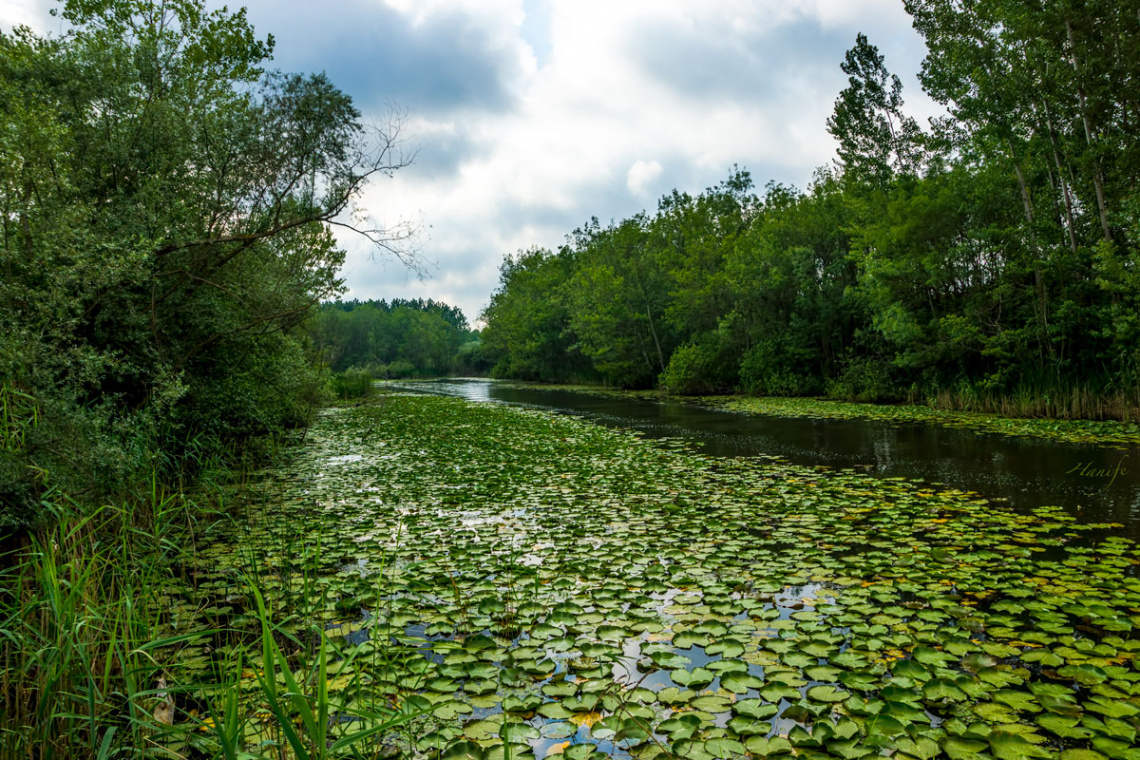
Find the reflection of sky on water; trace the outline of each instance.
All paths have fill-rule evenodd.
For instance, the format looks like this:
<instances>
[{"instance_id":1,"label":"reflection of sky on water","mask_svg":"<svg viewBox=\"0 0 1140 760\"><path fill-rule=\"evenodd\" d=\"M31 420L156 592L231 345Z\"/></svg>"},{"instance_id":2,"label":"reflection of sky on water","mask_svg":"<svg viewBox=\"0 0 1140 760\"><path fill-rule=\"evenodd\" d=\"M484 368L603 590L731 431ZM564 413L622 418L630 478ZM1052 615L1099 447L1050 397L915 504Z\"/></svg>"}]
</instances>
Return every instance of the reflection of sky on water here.
<instances>
[{"instance_id":1,"label":"reflection of sky on water","mask_svg":"<svg viewBox=\"0 0 1140 760\"><path fill-rule=\"evenodd\" d=\"M447 380L443 381L395 384L402 389L456 396L479 402L495 402L551 410L583 417L604 425L629 428L655 438L677 438L699 444L700 452L715 456L777 456L794 463L856 469L880 477L905 477L975 492L993 500L1006 500L1014 509L1027 510L1040 506L1060 506L1087 522L1118 522L1125 525L1124 534L1140 539L1140 449L1121 450L1086 444L1067 444L1031 438L1017 438L924 424L894 424L862 420L832 420L764 417L738 414L675 403L663 403L574 392L505 386L488 380ZM1114 479L1089 473L1112 472L1128 470Z\"/></svg>"},{"instance_id":2,"label":"reflection of sky on water","mask_svg":"<svg viewBox=\"0 0 1140 760\"><path fill-rule=\"evenodd\" d=\"M655 642L648 633L626 637L621 644L621 655L597 663L609 663L612 680L627 694L637 687L659 692L667 688L685 688L670 677L672 669L652 667L644 653L646 647L677 653L689 661L682 668L690 672L703 667L719 674L708 684L688 687L701 694L722 694L718 663L726 658L718 654L710 655L704 646L695 645L685 648L671 648L669 641ZM620 760L632 757L625 743L593 737L592 728L598 720L616 713L599 703L593 712L576 714L574 719L553 719L537 714L525 719L518 715L513 719L537 729L540 736L527 742L537 757L543 757L557 744L595 744L600 751ZM526 678L518 693L535 693L544 685L564 680L581 684L591 682L576 671L574 663L582 658L582 652L574 646L547 648L544 643L562 639L533 639L525 630L509 641L499 638L498 643L505 645L533 645L543 650L538 658L555 666L549 676L532 681ZM829 599L829 592L824 584L812 583L800 586L790 586L770 596L763 608L780 612L776 620L785 620L798 610L813 609L818 598ZM407 625L398 641L415 646L421 655L438 666L445 664L445 655L432 647L440 641L453 642L457 650L462 650L463 635L457 634L428 634L424 624ZM783 698L776 701L778 713L768 720L767 736L786 735L793 727L811 724L790 716L791 701ZM350 632L345 635L346 644L359 645L371 638L371 625L384 619L365 609L359 619L349 624ZM462 720L465 725L503 714L502 703L475 706ZM667 593L651 595L660 602L655 606L666 622L675 622L667 610L684 591L673 588ZM727 710L711 716L716 727L726 727L733 713ZM765 673L763 665L750 664L746 673L764 681ZM759 689L749 689L733 699L758 699L761 695ZM775 638L779 631L759 625L751 635L768 634ZM800 693L826 682L811 681L797 689ZM477 633L491 638L496 634L492 629L486 629ZM741 613L734 622L744 622L750 616ZM667 741L666 735L655 735L656 741ZM544 697L544 703L558 702L556 698ZM505 667L503 661L493 661L495 667ZM571 628L564 632L569 636L575 636ZM330 630L346 624L328 625ZM676 711L666 710L665 719ZM818 664L826 664L826 658L819 658ZM677 626L686 630L692 626Z\"/></svg>"}]
</instances>

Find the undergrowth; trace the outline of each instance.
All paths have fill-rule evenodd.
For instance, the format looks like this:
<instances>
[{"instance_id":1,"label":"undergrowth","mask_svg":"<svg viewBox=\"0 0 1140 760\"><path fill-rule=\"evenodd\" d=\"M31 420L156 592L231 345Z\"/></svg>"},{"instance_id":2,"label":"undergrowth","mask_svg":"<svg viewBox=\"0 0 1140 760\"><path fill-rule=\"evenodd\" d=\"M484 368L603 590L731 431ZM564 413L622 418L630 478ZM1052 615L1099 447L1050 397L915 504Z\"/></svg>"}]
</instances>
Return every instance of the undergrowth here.
<instances>
[{"instance_id":1,"label":"undergrowth","mask_svg":"<svg viewBox=\"0 0 1140 760\"><path fill-rule=\"evenodd\" d=\"M218 528L234 529L242 511L226 494L241 493L241 485L224 488L207 476L193 497L164 489L156 478L139 497L89 510L60 493L48 492L42 502L50 517L41 528L14 541L0 561L0 758L45 759L140 757L300 758L375 757L391 748L376 740L421 715L416 705L357 700L351 707L328 689L330 661L351 662L352 654L331 647L315 607L326 603L315 581L321 560L319 546L292 553L286 566L276 568L279 577L301 577L299 594L287 594L265 572L258 557L248 555L244 574L229 580L232 605L243 614L219 616L215 629L179 633L176 607L182 591L197 582L190 569L200 565L199 543ZM184 654L209 652L209 678L181 678ZM373 668L393 653L383 648L371 654ZM277 619L275 608L290 613Z\"/></svg>"}]
</instances>

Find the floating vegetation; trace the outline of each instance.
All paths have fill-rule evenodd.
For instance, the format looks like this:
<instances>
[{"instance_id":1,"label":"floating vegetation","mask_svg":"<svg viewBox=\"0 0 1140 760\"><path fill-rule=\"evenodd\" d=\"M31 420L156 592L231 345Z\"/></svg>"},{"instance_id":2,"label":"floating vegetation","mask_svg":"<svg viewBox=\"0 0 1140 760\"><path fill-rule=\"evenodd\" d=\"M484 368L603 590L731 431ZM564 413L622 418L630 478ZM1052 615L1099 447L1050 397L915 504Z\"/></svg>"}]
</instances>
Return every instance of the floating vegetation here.
<instances>
[{"instance_id":1,"label":"floating vegetation","mask_svg":"<svg viewBox=\"0 0 1140 760\"><path fill-rule=\"evenodd\" d=\"M412 717L377 744L379 754L449 758L687 758L701 760L790 755L801 757L997 758L1140 759L1135 736L1140 725L1140 581L1136 546L1104 525L1082 524L1055 507L1017 515L972 493L758 459L715 459L564 416L438 397L387 395L376 405L334 410L319 421L288 467L265 477L241 525L200 549L191 584L170 594L170 635L186 635L178 649L161 650L178 704L167 741L210 751L212 738L187 713L212 699L210 674L218 661L245 653L249 672L241 710L247 751L263 751L274 726L288 720L288 700L271 712L262 705L266 672L277 673L282 693L321 689L336 694L347 710L327 715L330 747L341 731L368 731L367 705L380 704ZM272 601L286 645L260 657L231 643L234 630L269 631L254 613L250 577ZM286 676L292 647L316 649L320 666Z\"/></svg>"},{"instance_id":2,"label":"floating vegetation","mask_svg":"<svg viewBox=\"0 0 1140 760\"><path fill-rule=\"evenodd\" d=\"M1140 446L1140 424L1132 422L1003 417L992 413L945 410L922 405L895 405L839 401L820 398L791 397L719 396L673 396L650 390L635 391L589 386L555 385L510 381L498 381L502 386L529 389L558 390L625 398L693 404L734 412L767 416L824 419L861 419L898 424L930 424L1014 437L1032 437L1068 443L1088 443L1115 447Z\"/></svg>"},{"instance_id":3,"label":"floating vegetation","mask_svg":"<svg viewBox=\"0 0 1140 760\"><path fill-rule=\"evenodd\" d=\"M1089 443L1113 446L1140 445L1140 425L1133 422L1011 418L988 413L944 410L918 405L890 405L846 402L809 398L754 397L703 397L699 402L732 411L775 416L841 419L865 419L895 423L926 423L1001 435L1032 437L1071 443Z\"/></svg>"}]
</instances>

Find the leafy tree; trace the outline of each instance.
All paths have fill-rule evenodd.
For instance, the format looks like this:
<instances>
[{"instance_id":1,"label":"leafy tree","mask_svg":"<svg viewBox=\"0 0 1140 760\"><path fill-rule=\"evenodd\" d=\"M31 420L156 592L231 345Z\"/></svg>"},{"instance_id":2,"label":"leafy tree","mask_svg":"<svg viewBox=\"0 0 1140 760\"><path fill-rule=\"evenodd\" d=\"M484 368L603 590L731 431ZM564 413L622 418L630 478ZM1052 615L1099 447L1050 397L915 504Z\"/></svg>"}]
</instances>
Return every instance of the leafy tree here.
<instances>
[{"instance_id":1,"label":"leafy tree","mask_svg":"<svg viewBox=\"0 0 1140 760\"><path fill-rule=\"evenodd\" d=\"M343 259L329 229L343 221L365 182L403 167L398 120L379 128L364 125L350 99L324 77L263 72L274 41L257 39L243 12L207 11L199 0L69 0L58 9L69 29L57 38L43 39L24 28L0 36L0 217L3 225L0 276L0 385L35 410L0 482L8 521L27 522L36 501L28 496L51 483L80 494L120 487L160 460L179 468L178 442L271 432L304 420L322 383L311 367L301 326L314 304L341 291L338 269ZM359 230L381 248L403 252L404 231L363 227Z\"/></svg>"},{"instance_id":2,"label":"leafy tree","mask_svg":"<svg viewBox=\"0 0 1140 760\"><path fill-rule=\"evenodd\" d=\"M493 363L492 374L498 377L513 377L535 380L575 380L595 377L588 362L578 350L576 336L572 330L563 287L572 277L574 264L573 253L567 248L554 253L544 249L535 248L506 258L500 269L500 285L481 316L486 325L481 337L486 358Z\"/></svg>"},{"instance_id":3,"label":"leafy tree","mask_svg":"<svg viewBox=\"0 0 1140 760\"><path fill-rule=\"evenodd\" d=\"M449 371L461 345L471 339L466 318L458 308L434 301L394 299L390 301L338 301L325 303L310 323L310 335L324 362L335 372L343 372L351 368L366 369L382 376L397 374L441 375ZM393 368L396 364L408 370L399 372Z\"/></svg>"},{"instance_id":4,"label":"leafy tree","mask_svg":"<svg viewBox=\"0 0 1140 760\"><path fill-rule=\"evenodd\" d=\"M828 130L839 142L838 152L845 171L858 181L882 188L895 173L917 174L920 163L919 142L921 131L915 121L902 113L902 84L898 77L889 73L884 64L885 59L861 32L853 48L848 51L840 69L849 76L849 85L841 92L827 126Z\"/></svg>"},{"instance_id":5,"label":"leafy tree","mask_svg":"<svg viewBox=\"0 0 1140 760\"><path fill-rule=\"evenodd\" d=\"M566 290L571 326L578 339L578 348L608 380L624 387L642 387L652 384L657 375L664 370L674 344L664 318L669 296L669 278L650 246L645 214L639 215L602 229L597 219L572 234L575 270Z\"/></svg>"}]
</instances>

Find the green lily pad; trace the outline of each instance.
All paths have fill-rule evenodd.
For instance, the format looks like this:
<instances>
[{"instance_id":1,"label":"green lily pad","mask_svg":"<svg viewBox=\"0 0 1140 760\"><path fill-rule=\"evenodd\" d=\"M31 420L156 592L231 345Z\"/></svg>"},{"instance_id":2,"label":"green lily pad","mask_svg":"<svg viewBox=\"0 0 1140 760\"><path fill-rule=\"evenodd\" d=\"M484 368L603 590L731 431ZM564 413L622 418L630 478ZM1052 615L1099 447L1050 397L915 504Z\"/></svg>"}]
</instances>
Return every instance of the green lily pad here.
<instances>
[{"instance_id":1,"label":"green lily pad","mask_svg":"<svg viewBox=\"0 0 1140 760\"><path fill-rule=\"evenodd\" d=\"M542 687L541 691L548 696L557 698L560 697L568 697L577 694L578 690L578 684L568 681L562 681L562 682L547 684Z\"/></svg>"},{"instance_id":2,"label":"green lily pad","mask_svg":"<svg viewBox=\"0 0 1140 760\"><path fill-rule=\"evenodd\" d=\"M760 690L761 695L769 702L777 703L782 699L795 700L800 698L800 693L798 689L779 683L769 683Z\"/></svg>"},{"instance_id":3,"label":"green lily pad","mask_svg":"<svg viewBox=\"0 0 1140 760\"><path fill-rule=\"evenodd\" d=\"M540 739L540 733L538 729L526 723L507 723L502 726L500 733L500 737L507 742L517 744L526 743L533 739Z\"/></svg>"},{"instance_id":4,"label":"green lily pad","mask_svg":"<svg viewBox=\"0 0 1140 760\"><path fill-rule=\"evenodd\" d=\"M822 685L809 688L807 691L808 698L818 702L832 703L841 702L850 697L850 693L835 688L829 685Z\"/></svg>"},{"instance_id":5,"label":"green lily pad","mask_svg":"<svg viewBox=\"0 0 1140 760\"><path fill-rule=\"evenodd\" d=\"M498 736L502 726L502 720L498 721L486 719L475 721L466 725L463 730L464 734L469 740L477 742L481 741L485 741Z\"/></svg>"},{"instance_id":6,"label":"green lily pad","mask_svg":"<svg viewBox=\"0 0 1140 760\"><path fill-rule=\"evenodd\" d=\"M770 718L776 715L778 711L777 705L758 699L743 699L732 703L731 708L735 714L749 718L759 720Z\"/></svg>"},{"instance_id":7,"label":"green lily pad","mask_svg":"<svg viewBox=\"0 0 1140 760\"><path fill-rule=\"evenodd\" d=\"M730 640L725 640L712 643L705 647L706 653L712 655L719 654L726 658L733 658L741 656L744 652L744 647L741 643Z\"/></svg>"},{"instance_id":8,"label":"green lily pad","mask_svg":"<svg viewBox=\"0 0 1140 760\"><path fill-rule=\"evenodd\" d=\"M950 737L942 741L942 748L952 760L973 760L983 753L989 748L988 744L982 741L954 737Z\"/></svg>"},{"instance_id":9,"label":"green lily pad","mask_svg":"<svg viewBox=\"0 0 1140 760\"><path fill-rule=\"evenodd\" d=\"M691 671L683 670L675 670L670 673L670 678L680 686L700 688L709 684L716 678L716 674L711 671L704 668L697 668Z\"/></svg>"},{"instance_id":10,"label":"green lily pad","mask_svg":"<svg viewBox=\"0 0 1140 760\"><path fill-rule=\"evenodd\" d=\"M473 713L473 708L468 704L457 701L449 701L439 705L432 710L432 714L438 719L446 721L454 720L460 716Z\"/></svg>"},{"instance_id":11,"label":"green lily pad","mask_svg":"<svg viewBox=\"0 0 1140 760\"><path fill-rule=\"evenodd\" d=\"M469 741L463 741L452 744L441 754L441 760L484 760L484 753L481 746Z\"/></svg>"},{"instance_id":12,"label":"green lily pad","mask_svg":"<svg viewBox=\"0 0 1140 760\"><path fill-rule=\"evenodd\" d=\"M1094 750L1074 748L1063 750L1060 755L1060 760L1107 760L1105 755Z\"/></svg>"},{"instance_id":13,"label":"green lily pad","mask_svg":"<svg viewBox=\"0 0 1140 760\"><path fill-rule=\"evenodd\" d=\"M749 738L744 742L745 748L748 752L756 756L765 757L788 754L791 754L793 750L791 743L785 738L777 736L770 739L765 737L755 736Z\"/></svg>"},{"instance_id":14,"label":"green lily pad","mask_svg":"<svg viewBox=\"0 0 1140 760\"><path fill-rule=\"evenodd\" d=\"M996 730L989 734L988 740L992 754L1000 760L1023 760L1027 758L1051 758L1051 753L1048 749L1036 745L1028 741L1021 735L1004 731Z\"/></svg>"},{"instance_id":15,"label":"green lily pad","mask_svg":"<svg viewBox=\"0 0 1140 760\"><path fill-rule=\"evenodd\" d=\"M720 680L720 684L723 689L738 694L745 694L750 690L759 689L764 685L764 681L745 672L733 672L722 675Z\"/></svg>"},{"instance_id":16,"label":"green lily pad","mask_svg":"<svg viewBox=\"0 0 1140 760\"><path fill-rule=\"evenodd\" d=\"M588 760L598 747L594 744L582 743L580 744L572 744L565 749L564 753L566 760Z\"/></svg>"},{"instance_id":17,"label":"green lily pad","mask_svg":"<svg viewBox=\"0 0 1140 760\"><path fill-rule=\"evenodd\" d=\"M728 698L715 695L704 695L691 700L690 705L694 709L714 714L725 712L729 709L731 702Z\"/></svg>"}]
</instances>

